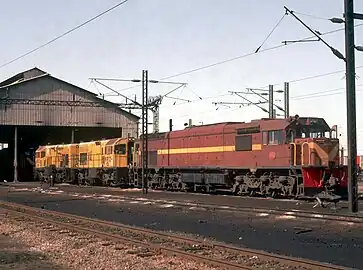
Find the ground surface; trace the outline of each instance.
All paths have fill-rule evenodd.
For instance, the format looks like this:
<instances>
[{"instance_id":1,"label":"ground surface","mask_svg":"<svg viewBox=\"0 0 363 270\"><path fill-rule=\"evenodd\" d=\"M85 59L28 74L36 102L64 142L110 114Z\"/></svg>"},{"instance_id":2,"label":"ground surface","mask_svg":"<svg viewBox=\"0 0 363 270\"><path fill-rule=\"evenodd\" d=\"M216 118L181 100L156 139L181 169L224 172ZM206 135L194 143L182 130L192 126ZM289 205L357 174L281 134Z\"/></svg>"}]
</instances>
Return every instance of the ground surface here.
<instances>
[{"instance_id":1,"label":"ground surface","mask_svg":"<svg viewBox=\"0 0 363 270\"><path fill-rule=\"evenodd\" d=\"M133 246L121 244L117 245L109 242L98 239L91 235L83 235L75 233L68 233L64 230L48 230L32 225L24 224L7 217L0 220L0 269L42 270L83 269L98 270L102 269L107 270L119 270L123 269L132 270L210 270L217 269L179 258L162 256Z\"/></svg>"},{"instance_id":2,"label":"ground surface","mask_svg":"<svg viewBox=\"0 0 363 270\"><path fill-rule=\"evenodd\" d=\"M363 264L360 257L363 252L363 242L362 227L345 222L325 222L316 220L298 219L288 215L280 216L270 216L262 213L258 216L245 213L217 211L207 211L203 208L183 207L173 207L173 203L150 203L144 200L137 200L129 201L121 199L110 199L106 196L95 198L85 194L86 198L62 195L63 190L58 190L59 193L47 194L38 192L20 191L15 192L3 187L0 191L0 199L6 200L68 213L108 220L160 230L168 230L201 235L237 245L288 255L323 261L356 268L363 269ZM199 200L203 196L196 196Z\"/></svg>"},{"instance_id":3,"label":"ground surface","mask_svg":"<svg viewBox=\"0 0 363 270\"><path fill-rule=\"evenodd\" d=\"M42 270L58 270L65 269L51 262L48 257L44 254L40 252L35 251L32 247L19 240L14 237L20 231L5 225L5 216L0 211L0 269L8 270L12 269L27 270L33 270L37 269Z\"/></svg>"},{"instance_id":4,"label":"ground surface","mask_svg":"<svg viewBox=\"0 0 363 270\"><path fill-rule=\"evenodd\" d=\"M149 193L143 195L140 190L122 190L118 188L90 187L83 187L64 185L56 185L57 189L75 195L85 194L94 196L103 195L123 196L123 197L136 199L161 200L172 202L170 203L183 202L198 204L221 205L228 207L247 207L251 208L255 207L259 208L282 209L288 211L292 209L303 211L308 211L332 213L349 214L348 209L348 204L346 201L342 201L337 204L337 208L332 204L325 208L317 207L313 208L316 202L311 202L291 200L280 200L261 198L253 198L232 196L210 195L187 193L173 192L149 191ZM34 183L29 183L9 184L10 188L15 187L21 189L31 189L38 188L41 184L32 182ZM359 205L361 210L359 213L363 215L363 200L359 200ZM363 193L363 186L361 186L362 190Z\"/></svg>"}]
</instances>

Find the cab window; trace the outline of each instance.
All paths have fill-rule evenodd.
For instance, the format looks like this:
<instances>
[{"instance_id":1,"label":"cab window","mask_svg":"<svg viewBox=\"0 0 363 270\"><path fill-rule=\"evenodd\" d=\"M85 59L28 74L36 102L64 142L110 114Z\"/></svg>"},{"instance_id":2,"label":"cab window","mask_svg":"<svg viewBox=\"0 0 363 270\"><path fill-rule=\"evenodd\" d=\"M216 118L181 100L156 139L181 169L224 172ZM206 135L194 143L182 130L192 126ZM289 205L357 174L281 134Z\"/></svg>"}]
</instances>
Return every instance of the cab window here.
<instances>
[{"instance_id":1,"label":"cab window","mask_svg":"<svg viewBox=\"0 0 363 270\"><path fill-rule=\"evenodd\" d=\"M87 153L80 153L79 156L80 161L80 165L86 165L87 163L87 157L88 157Z\"/></svg>"},{"instance_id":2,"label":"cab window","mask_svg":"<svg viewBox=\"0 0 363 270\"><path fill-rule=\"evenodd\" d=\"M119 144L121 145L116 145L114 149L114 153L120 155L125 155L126 153L126 144Z\"/></svg>"},{"instance_id":3,"label":"cab window","mask_svg":"<svg viewBox=\"0 0 363 270\"><path fill-rule=\"evenodd\" d=\"M263 144L266 145L276 145L283 144L283 130L275 130L271 131L267 131L263 132Z\"/></svg>"},{"instance_id":4,"label":"cab window","mask_svg":"<svg viewBox=\"0 0 363 270\"><path fill-rule=\"evenodd\" d=\"M112 154L112 148L114 147L110 146L106 146L105 150L105 154L108 155Z\"/></svg>"}]
</instances>

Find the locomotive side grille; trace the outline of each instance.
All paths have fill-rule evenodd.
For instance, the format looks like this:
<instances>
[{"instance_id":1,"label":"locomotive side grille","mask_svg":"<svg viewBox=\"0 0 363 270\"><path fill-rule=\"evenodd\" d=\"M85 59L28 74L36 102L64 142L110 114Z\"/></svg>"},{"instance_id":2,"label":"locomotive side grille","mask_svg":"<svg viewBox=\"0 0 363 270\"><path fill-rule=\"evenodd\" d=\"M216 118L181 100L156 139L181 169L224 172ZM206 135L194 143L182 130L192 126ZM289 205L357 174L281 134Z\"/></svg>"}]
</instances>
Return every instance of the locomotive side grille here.
<instances>
[{"instance_id":1,"label":"locomotive side grille","mask_svg":"<svg viewBox=\"0 0 363 270\"><path fill-rule=\"evenodd\" d=\"M157 164L157 153L158 155L157 151L149 151L149 165L154 166L158 165Z\"/></svg>"},{"instance_id":2,"label":"locomotive side grille","mask_svg":"<svg viewBox=\"0 0 363 270\"><path fill-rule=\"evenodd\" d=\"M245 135L243 136L236 136L235 141L235 150L238 151L251 151L252 149L252 136L250 135Z\"/></svg>"}]
</instances>

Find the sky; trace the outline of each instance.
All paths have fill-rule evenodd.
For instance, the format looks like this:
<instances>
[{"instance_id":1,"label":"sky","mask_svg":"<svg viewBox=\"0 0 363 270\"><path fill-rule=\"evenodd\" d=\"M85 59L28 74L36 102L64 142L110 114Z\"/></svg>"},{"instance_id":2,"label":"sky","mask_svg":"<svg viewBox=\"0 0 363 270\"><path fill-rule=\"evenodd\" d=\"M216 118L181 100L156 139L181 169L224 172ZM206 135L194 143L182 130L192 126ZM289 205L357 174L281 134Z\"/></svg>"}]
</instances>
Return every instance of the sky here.
<instances>
[{"instance_id":1,"label":"sky","mask_svg":"<svg viewBox=\"0 0 363 270\"><path fill-rule=\"evenodd\" d=\"M142 69L148 69L150 79L156 80L186 72L226 60L252 53L258 48L285 13L284 6L296 12L297 16L313 29L323 33L344 27L326 20L332 17L343 17L343 0L227 0L129 0L127 3L83 27L34 53L0 68L0 79L5 79L24 70L37 67L53 75L96 93L105 94L105 98L114 102L124 102L124 98L110 95L110 91L90 81L90 77L130 79L140 79ZM282 89L285 81L290 81L290 114L324 118L330 126L338 125L342 145L346 147L346 105L344 72L310 79L303 79L345 69L344 62L334 56L322 42L309 42L292 44L269 50L172 78L166 81L187 83L186 87L172 93L170 97L181 98L187 101L165 98L160 108L160 129L165 132L168 128L168 119L173 118L174 129L182 129L189 118L196 124L206 124L228 121L247 121L269 116L259 108L251 106L241 108L237 105L217 106L212 102L245 102L236 95L231 95L229 91L244 91L248 88L265 88L272 83L277 91ZM4 2L0 19L3 39L0 45L0 65L5 63L42 44L120 2L116 0L39 1L12 0ZM311 36L310 32L292 16L284 16L283 20L263 45L261 50L280 45L285 40L297 40ZM363 68L357 68L357 122L358 152L363 155ZM124 94L141 100L141 87L123 90L136 84L125 82L104 82ZM332 46L344 53L344 31L322 36ZM150 84L149 95L162 95L173 89L176 85L166 84ZM356 26L356 45L363 45L363 26ZM363 53L356 52L356 67L363 66ZM363 1L355 1L355 13L363 12ZM283 107L283 94L275 94L276 104ZM251 101L260 101L258 97L247 95Z\"/></svg>"}]
</instances>

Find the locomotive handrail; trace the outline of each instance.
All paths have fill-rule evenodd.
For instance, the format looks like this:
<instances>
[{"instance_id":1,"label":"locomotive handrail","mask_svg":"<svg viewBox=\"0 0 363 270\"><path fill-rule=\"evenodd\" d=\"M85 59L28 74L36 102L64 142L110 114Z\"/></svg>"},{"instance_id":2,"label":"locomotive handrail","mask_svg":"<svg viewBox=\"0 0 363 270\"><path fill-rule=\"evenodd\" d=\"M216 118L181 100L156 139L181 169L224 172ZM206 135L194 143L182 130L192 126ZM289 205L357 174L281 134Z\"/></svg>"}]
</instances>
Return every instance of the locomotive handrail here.
<instances>
[{"instance_id":1,"label":"locomotive handrail","mask_svg":"<svg viewBox=\"0 0 363 270\"><path fill-rule=\"evenodd\" d=\"M292 144L294 151L294 153L293 160L294 158L293 165L296 166L297 153L296 149L297 151L296 146L296 144L294 143L290 143L291 146Z\"/></svg>"},{"instance_id":2,"label":"locomotive handrail","mask_svg":"<svg viewBox=\"0 0 363 270\"><path fill-rule=\"evenodd\" d=\"M309 148L308 152L309 156L308 154L308 162L307 166L308 165L310 165L311 161L311 150L310 146L308 142L304 142L303 144L302 142L301 149L301 157L302 165L306 165L305 163L304 160L304 145L308 145L308 150Z\"/></svg>"}]
</instances>

